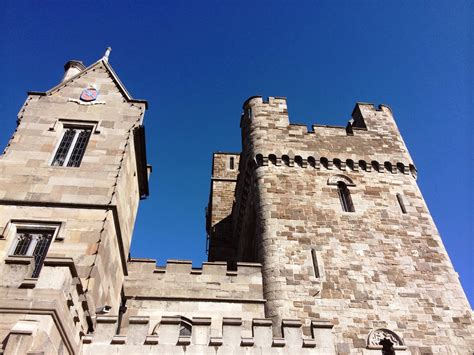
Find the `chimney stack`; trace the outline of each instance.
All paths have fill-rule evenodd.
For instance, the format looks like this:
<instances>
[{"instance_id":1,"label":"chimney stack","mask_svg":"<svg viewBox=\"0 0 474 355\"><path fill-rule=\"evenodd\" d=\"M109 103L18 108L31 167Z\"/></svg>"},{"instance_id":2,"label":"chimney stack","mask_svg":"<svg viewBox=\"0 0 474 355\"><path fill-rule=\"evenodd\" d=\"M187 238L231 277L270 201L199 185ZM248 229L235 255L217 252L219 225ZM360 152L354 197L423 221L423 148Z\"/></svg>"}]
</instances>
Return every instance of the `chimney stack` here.
<instances>
[{"instance_id":1,"label":"chimney stack","mask_svg":"<svg viewBox=\"0 0 474 355\"><path fill-rule=\"evenodd\" d=\"M69 79L84 70L85 68L84 64L80 61L74 60L69 60L64 66L65 71L64 76L61 82L63 82Z\"/></svg>"}]
</instances>

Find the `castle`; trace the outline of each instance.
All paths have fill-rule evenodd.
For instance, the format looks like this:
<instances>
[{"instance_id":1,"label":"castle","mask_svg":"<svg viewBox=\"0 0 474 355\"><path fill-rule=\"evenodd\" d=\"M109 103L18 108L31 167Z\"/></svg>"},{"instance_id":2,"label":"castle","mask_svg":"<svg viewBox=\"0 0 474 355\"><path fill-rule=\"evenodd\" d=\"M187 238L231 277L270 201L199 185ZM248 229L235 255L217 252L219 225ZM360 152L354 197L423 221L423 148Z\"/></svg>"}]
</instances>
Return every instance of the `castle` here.
<instances>
[{"instance_id":1,"label":"castle","mask_svg":"<svg viewBox=\"0 0 474 355\"><path fill-rule=\"evenodd\" d=\"M86 68L80 61L67 62L62 83L45 92L30 92L18 116L18 126L0 159L0 353L9 354L427 354L471 354L474 349L472 312L416 182L416 169L388 106L357 103L346 127L315 125L309 131L305 125L290 124L285 97L251 97L244 103L241 117L242 149L241 153L214 153L210 194L206 218L210 261L195 269L190 261L168 260L165 267L157 267L155 260L128 257L138 205L148 194L148 179L152 169L147 165L144 120L148 102L132 98L108 62L109 50L103 58Z\"/></svg>"}]
</instances>

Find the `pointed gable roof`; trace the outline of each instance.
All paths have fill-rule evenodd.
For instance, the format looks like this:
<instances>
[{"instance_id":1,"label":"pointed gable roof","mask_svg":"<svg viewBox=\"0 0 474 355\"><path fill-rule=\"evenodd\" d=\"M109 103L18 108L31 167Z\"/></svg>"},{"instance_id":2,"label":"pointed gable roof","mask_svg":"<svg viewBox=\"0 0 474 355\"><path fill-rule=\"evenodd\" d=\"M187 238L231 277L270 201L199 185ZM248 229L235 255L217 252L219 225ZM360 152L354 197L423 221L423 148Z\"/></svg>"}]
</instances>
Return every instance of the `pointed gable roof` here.
<instances>
[{"instance_id":1,"label":"pointed gable roof","mask_svg":"<svg viewBox=\"0 0 474 355\"><path fill-rule=\"evenodd\" d=\"M145 105L145 109L148 109L148 101L146 100L136 99L132 98L130 94L125 87L107 60L103 57L82 71L68 79L62 82L50 89L45 92L28 91L28 95L42 95L40 96L48 95L54 92L59 90L63 87L77 78L83 75L97 67L102 64L109 73L112 79L124 97L128 102L135 103L140 103Z\"/></svg>"}]
</instances>

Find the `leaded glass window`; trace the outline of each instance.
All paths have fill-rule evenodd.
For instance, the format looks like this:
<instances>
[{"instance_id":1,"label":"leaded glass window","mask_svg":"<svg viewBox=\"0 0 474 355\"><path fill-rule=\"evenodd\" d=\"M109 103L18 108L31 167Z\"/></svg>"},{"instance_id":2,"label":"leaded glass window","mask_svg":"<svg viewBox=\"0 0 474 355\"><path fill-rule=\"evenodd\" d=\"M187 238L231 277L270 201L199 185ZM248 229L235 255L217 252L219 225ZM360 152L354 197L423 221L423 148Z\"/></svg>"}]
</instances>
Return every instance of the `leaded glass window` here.
<instances>
[{"instance_id":1,"label":"leaded glass window","mask_svg":"<svg viewBox=\"0 0 474 355\"><path fill-rule=\"evenodd\" d=\"M32 256L34 259L34 269L32 275L34 278L38 277L44 262L50 244L55 230L48 230L18 229L16 235L16 240L12 249L12 255L17 256Z\"/></svg>"},{"instance_id":2,"label":"leaded glass window","mask_svg":"<svg viewBox=\"0 0 474 355\"><path fill-rule=\"evenodd\" d=\"M62 138L52 162L52 166L58 166L79 167L85 152L85 150L91 134L91 128L82 128L66 127Z\"/></svg>"}]
</instances>

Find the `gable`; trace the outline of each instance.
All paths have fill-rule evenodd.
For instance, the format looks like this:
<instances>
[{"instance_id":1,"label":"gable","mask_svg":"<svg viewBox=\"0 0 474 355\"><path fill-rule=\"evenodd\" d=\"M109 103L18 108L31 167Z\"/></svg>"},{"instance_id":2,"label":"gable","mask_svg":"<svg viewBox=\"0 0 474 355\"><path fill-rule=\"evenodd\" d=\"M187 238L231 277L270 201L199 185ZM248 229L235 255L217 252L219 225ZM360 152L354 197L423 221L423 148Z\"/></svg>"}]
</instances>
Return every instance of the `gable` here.
<instances>
[{"instance_id":1,"label":"gable","mask_svg":"<svg viewBox=\"0 0 474 355\"><path fill-rule=\"evenodd\" d=\"M106 97L110 100L119 102L122 101L144 105L145 109L149 108L147 100L140 100L132 98L130 94L127 90L114 71L109 63L103 59L101 59L77 74L45 92L28 92L29 95L54 96L56 95L69 98L73 101L78 100L83 90L93 85L98 89L99 95L95 103L90 104L99 104L104 102Z\"/></svg>"}]
</instances>

